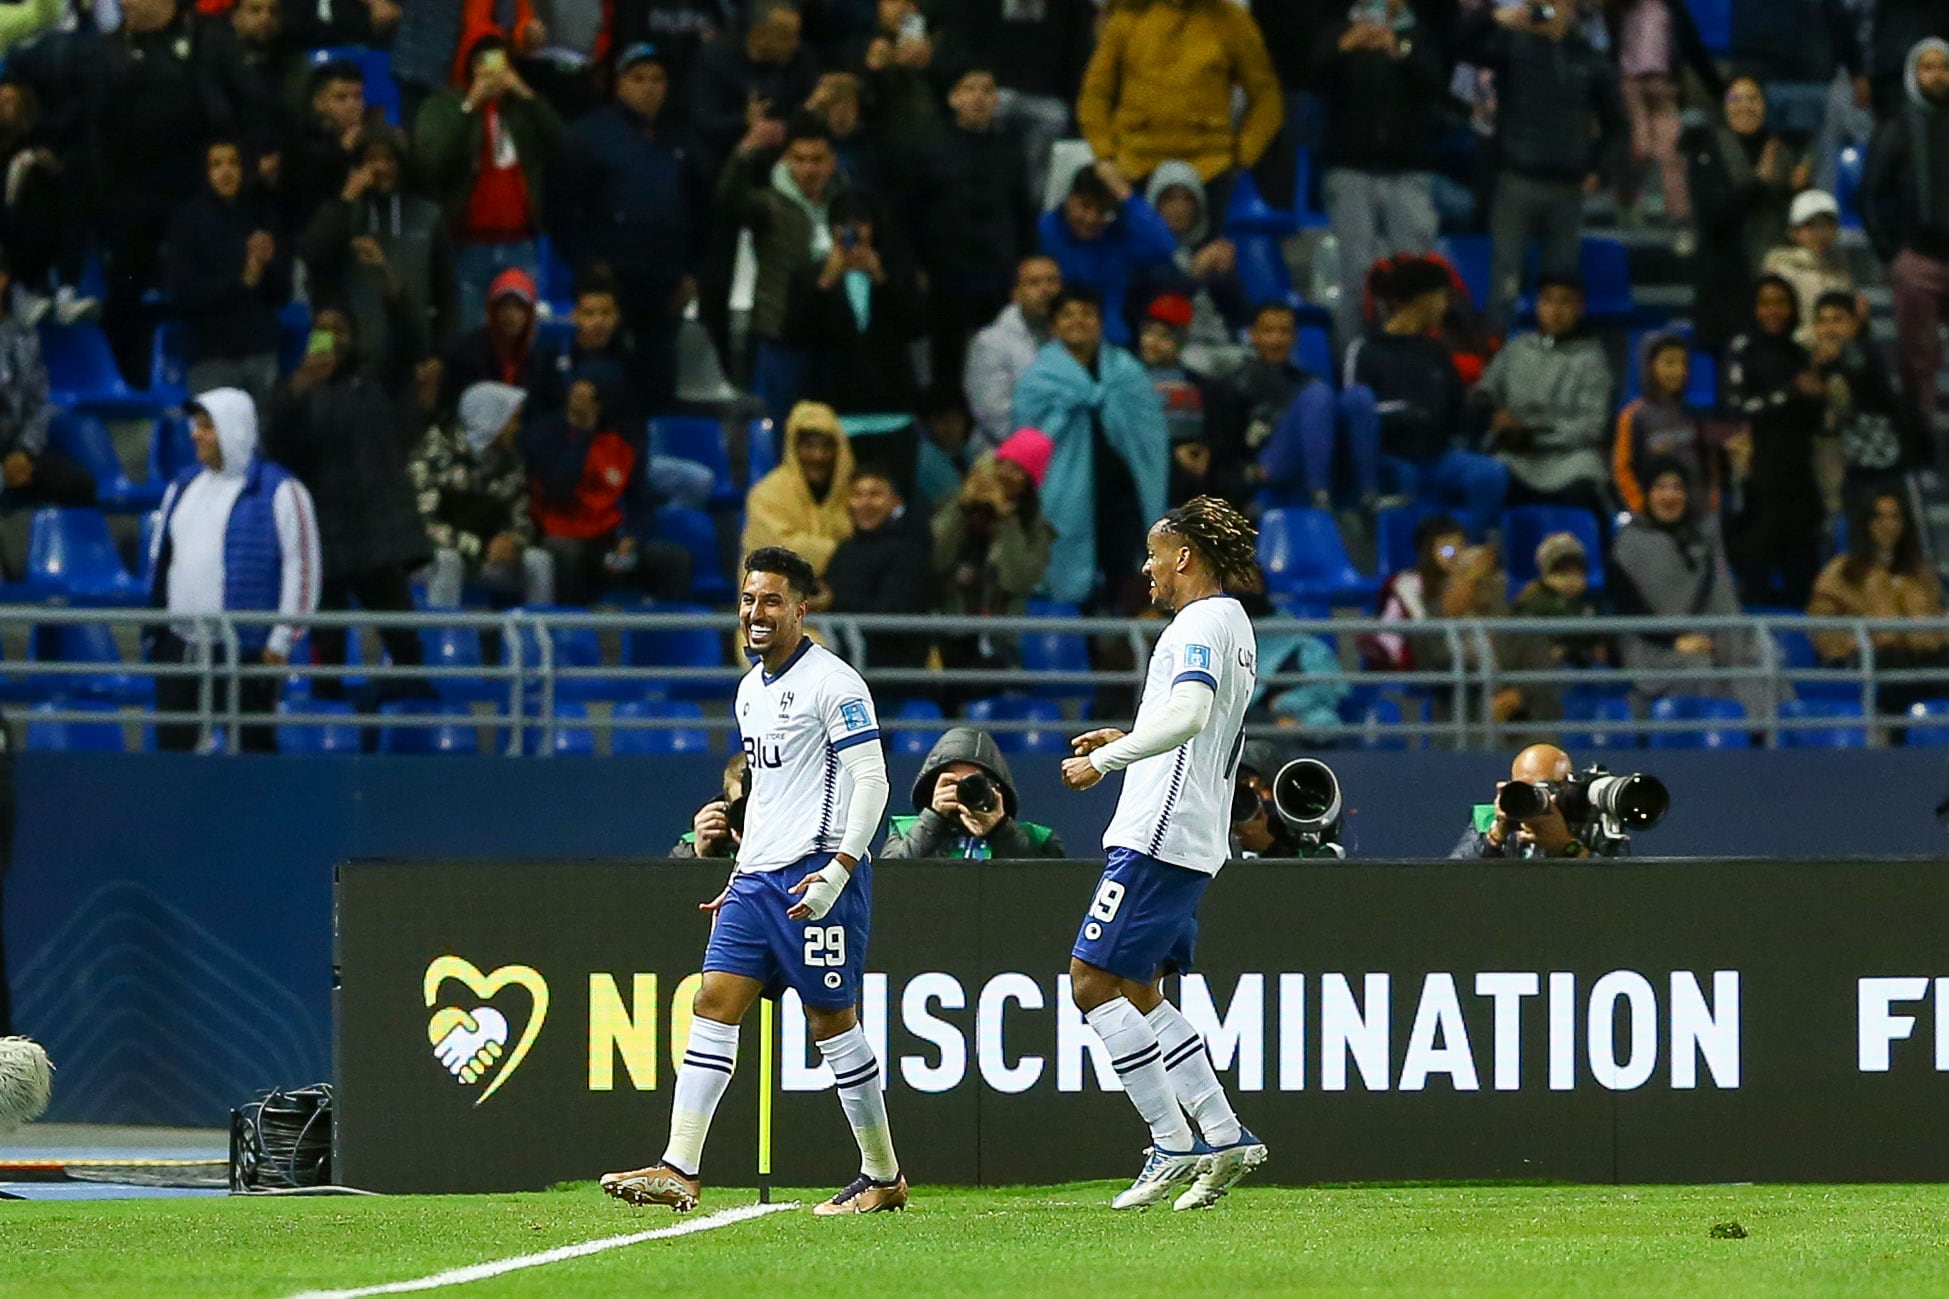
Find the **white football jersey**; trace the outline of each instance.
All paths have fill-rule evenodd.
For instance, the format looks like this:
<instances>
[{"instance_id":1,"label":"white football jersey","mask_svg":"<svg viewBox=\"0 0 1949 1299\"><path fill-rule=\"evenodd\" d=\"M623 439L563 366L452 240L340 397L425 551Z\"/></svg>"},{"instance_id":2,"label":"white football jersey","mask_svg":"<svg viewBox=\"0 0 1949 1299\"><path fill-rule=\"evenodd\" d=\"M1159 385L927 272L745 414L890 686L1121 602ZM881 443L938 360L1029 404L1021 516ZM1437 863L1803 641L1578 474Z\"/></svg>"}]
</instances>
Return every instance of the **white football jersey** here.
<instances>
[{"instance_id":1,"label":"white football jersey","mask_svg":"<svg viewBox=\"0 0 1949 1299\"><path fill-rule=\"evenodd\" d=\"M839 754L856 744L880 742L874 703L863 680L849 664L807 637L775 676L758 664L740 681L734 710L750 773L750 792L738 862L740 872L768 872L784 869L818 853L835 851L841 845L853 783L843 770Z\"/></svg>"},{"instance_id":2,"label":"white football jersey","mask_svg":"<svg viewBox=\"0 0 1949 1299\"><path fill-rule=\"evenodd\" d=\"M1137 719L1139 725L1164 707L1177 681L1199 680L1213 689L1215 702L1206 728L1178 748L1137 762L1126 768L1117 811L1102 840L1105 848L1123 847L1171 864L1215 875L1227 860L1234 776L1242 751L1245 712L1256 690L1256 639L1250 619L1236 598L1220 595L1194 601L1180 609L1153 649Z\"/></svg>"}]
</instances>

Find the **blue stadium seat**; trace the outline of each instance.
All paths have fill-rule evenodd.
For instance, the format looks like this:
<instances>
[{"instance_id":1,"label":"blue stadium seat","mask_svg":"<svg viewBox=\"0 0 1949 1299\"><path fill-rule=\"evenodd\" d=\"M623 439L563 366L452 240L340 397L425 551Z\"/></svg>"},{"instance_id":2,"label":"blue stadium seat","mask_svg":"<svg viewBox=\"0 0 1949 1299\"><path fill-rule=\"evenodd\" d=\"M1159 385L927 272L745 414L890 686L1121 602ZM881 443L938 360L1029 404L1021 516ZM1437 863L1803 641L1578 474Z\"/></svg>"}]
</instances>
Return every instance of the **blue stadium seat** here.
<instances>
[{"instance_id":1,"label":"blue stadium seat","mask_svg":"<svg viewBox=\"0 0 1949 1299\"><path fill-rule=\"evenodd\" d=\"M555 669L590 669L604 666L598 634L594 627L568 627L551 624L548 634ZM557 678L556 699L564 701L613 700L641 693L634 685L605 676ZM520 630L523 670L532 670L540 661L540 648L535 628L524 624ZM564 606L542 606L536 605L514 611L534 614L587 612ZM503 664L509 661L509 648L503 645Z\"/></svg>"},{"instance_id":2,"label":"blue stadium seat","mask_svg":"<svg viewBox=\"0 0 1949 1299\"><path fill-rule=\"evenodd\" d=\"M1222 225L1225 235L1235 238L1242 236L1262 236L1277 240L1286 238L1298 232L1300 225L1293 212L1274 209L1265 200L1249 171L1242 170L1237 173Z\"/></svg>"},{"instance_id":3,"label":"blue stadium seat","mask_svg":"<svg viewBox=\"0 0 1949 1299\"><path fill-rule=\"evenodd\" d=\"M624 635L623 657L630 666L641 668L720 668L726 666L725 649L719 632L706 626L686 629L631 630ZM730 697L735 688L735 681L669 681L667 692L672 699L717 699ZM656 613L705 613L709 608L698 604L664 603L649 607Z\"/></svg>"},{"instance_id":4,"label":"blue stadium seat","mask_svg":"<svg viewBox=\"0 0 1949 1299\"><path fill-rule=\"evenodd\" d=\"M1567 728L1579 723L1630 722L1633 714L1628 699L1573 690L1565 693L1563 722ZM1565 747L1577 751L1635 749L1639 738L1634 734L1603 730L1565 730L1561 741Z\"/></svg>"},{"instance_id":5,"label":"blue stadium seat","mask_svg":"<svg viewBox=\"0 0 1949 1299\"><path fill-rule=\"evenodd\" d=\"M151 394L130 389L118 369L104 332L95 324L81 323L69 326L41 325L39 335L50 382L50 401L56 408L73 409L114 417L160 414L169 404Z\"/></svg>"},{"instance_id":6,"label":"blue stadium seat","mask_svg":"<svg viewBox=\"0 0 1949 1299\"><path fill-rule=\"evenodd\" d=\"M649 421L649 449L652 455L679 457L695 461L711 469L714 478L711 505L735 505L743 499L734 481L722 423L717 418L694 416L662 416Z\"/></svg>"},{"instance_id":7,"label":"blue stadium seat","mask_svg":"<svg viewBox=\"0 0 1949 1299\"><path fill-rule=\"evenodd\" d=\"M365 100L368 107L381 109L388 124L402 126L402 100L399 86L392 74L391 60L389 51L361 46L322 47L312 51L309 57L314 67L333 62L348 62L358 66L363 75Z\"/></svg>"},{"instance_id":8,"label":"blue stadium seat","mask_svg":"<svg viewBox=\"0 0 1949 1299\"><path fill-rule=\"evenodd\" d=\"M587 707L580 702L558 701L553 710L553 743L546 748L555 757L591 757L595 755L594 732L590 725ZM530 720L523 728L522 751L530 757L543 754L547 730L537 721Z\"/></svg>"},{"instance_id":9,"label":"blue stadium seat","mask_svg":"<svg viewBox=\"0 0 1949 1299\"><path fill-rule=\"evenodd\" d=\"M1414 534L1421 521L1434 511L1423 505L1405 505L1376 511L1375 520L1379 576L1383 581L1395 573L1412 569L1416 561Z\"/></svg>"},{"instance_id":10,"label":"blue stadium seat","mask_svg":"<svg viewBox=\"0 0 1949 1299\"><path fill-rule=\"evenodd\" d=\"M127 671L113 629L106 623L36 624L28 640L31 661L97 665L101 670L87 674L65 673L39 673L35 682L40 693L51 698L82 698L108 701L119 704L153 704L154 694L153 678Z\"/></svg>"},{"instance_id":11,"label":"blue stadium seat","mask_svg":"<svg viewBox=\"0 0 1949 1299\"><path fill-rule=\"evenodd\" d=\"M536 239L536 252L539 270L537 286L543 301L556 317L567 317L574 309L574 269L561 254L547 234Z\"/></svg>"},{"instance_id":12,"label":"blue stadium seat","mask_svg":"<svg viewBox=\"0 0 1949 1299\"><path fill-rule=\"evenodd\" d=\"M1663 722L1682 721L1725 721L1739 725L1701 730L1653 732L1648 743L1652 749L1743 749L1752 747L1750 734L1744 723L1746 712L1737 700L1701 696L1673 695L1655 700L1650 711L1650 720Z\"/></svg>"},{"instance_id":13,"label":"blue stadium seat","mask_svg":"<svg viewBox=\"0 0 1949 1299\"><path fill-rule=\"evenodd\" d=\"M1308 324L1298 328L1294 359L1300 367L1321 380L1330 388L1337 388L1339 384L1338 368L1334 365L1330 330L1321 326Z\"/></svg>"},{"instance_id":14,"label":"blue stadium seat","mask_svg":"<svg viewBox=\"0 0 1949 1299\"><path fill-rule=\"evenodd\" d=\"M779 432L770 418L752 420L747 428L748 464L749 483L754 484L778 465L780 459Z\"/></svg>"},{"instance_id":15,"label":"blue stadium seat","mask_svg":"<svg viewBox=\"0 0 1949 1299\"><path fill-rule=\"evenodd\" d=\"M1019 640L1023 669L1035 672L1089 673L1091 666L1087 638L1079 632L1042 632L1022 635ZM1031 693L1044 698L1065 699L1083 699L1093 694L1095 688L1086 682L1041 684L1031 687ZM1081 614L1076 605L1062 602L1028 601L1025 611L1029 616L1077 618Z\"/></svg>"},{"instance_id":16,"label":"blue stadium seat","mask_svg":"<svg viewBox=\"0 0 1949 1299\"><path fill-rule=\"evenodd\" d=\"M1516 591L1537 576L1536 550L1545 538L1559 532L1570 532L1583 544L1589 565L1589 584L1593 590L1602 590L1604 583L1604 550L1601 544L1598 519L1588 511L1573 507L1549 506L1522 506L1505 511L1502 516L1503 550L1511 591Z\"/></svg>"},{"instance_id":17,"label":"blue stadium seat","mask_svg":"<svg viewBox=\"0 0 1949 1299\"><path fill-rule=\"evenodd\" d=\"M1242 234L1233 239L1236 250L1236 268L1248 301L1256 305L1274 302L1286 302L1298 307L1301 303L1293 289L1290 270L1279 241L1268 235Z\"/></svg>"},{"instance_id":18,"label":"blue stadium seat","mask_svg":"<svg viewBox=\"0 0 1949 1299\"><path fill-rule=\"evenodd\" d=\"M106 720L118 712L115 704L97 701L74 701L62 703L50 701L30 709L25 748L31 752L89 752L122 753L125 748L123 728L119 721L81 722L36 721L35 715L59 711L101 714Z\"/></svg>"},{"instance_id":19,"label":"blue stadium seat","mask_svg":"<svg viewBox=\"0 0 1949 1299\"><path fill-rule=\"evenodd\" d=\"M1451 235L1441 239L1438 246L1441 253L1450 263L1459 275L1477 309L1482 309L1490 296L1492 271L1492 244L1488 235Z\"/></svg>"},{"instance_id":20,"label":"blue stadium seat","mask_svg":"<svg viewBox=\"0 0 1949 1299\"><path fill-rule=\"evenodd\" d=\"M1687 0L1687 4L1703 42L1710 53L1723 57L1731 52L1731 20L1732 0Z\"/></svg>"},{"instance_id":21,"label":"blue stadium seat","mask_svg":"<svg viewBox=\"0 0 1949 1299\"><path fill-rule=\"evenodd\" d=\"M188 419L180 413L160 416L155 422L148 458L150 479L165 489L185 469L196 462L196 453Z\"/></svg>"},{"instance_id":22,"label":"blue stadium seat","mask_svg":"<svg viewBox=\"0 0 1949 1299\"><path fill-rule=\"evenodd\" d=\"M1857 228L1861 227L1860 193L1865 171L1865 152L1859 145L1849 144L1840 149L1836 157L1836 199L1841 211L1841 223L1844 227Z\"/></svg>"},{"instance_id":23,"label":"blue stadium seat","mask_svg":"<svg viewBox=\"0 0 1949 1299\"><path fill-rule=\"evenodd\" d=\"M611 754L616 755L656 755L709 752L711 745L710 732L700 725L693 727L633 728L615 727L611 732ZM615 706L611 715L616 721L654 719L697 719L700 723L704 715L699 705L690 702L655 699L625 701Z\"/></svg>"},{"instance_id":24,"label":"blue stadium seat","mask_svg":"<svg viewBox=\"0 0 1949 1299\"><path fill-rule=\"evenodd\" d=\"M153 481L138 484L130 480L106 425L95 416L72 412L61 412L52 417L49 430L51 447L88 469L96 480L98 506L108 512L140 512L156 508L162 497L164 484Z\"/></svg>"},{"instance_id":25,"label":"blue stadium seat","mask_svg":"<svg viewBox=\"0 0 1949 1299\"><path fill-rule=\"evenodd\" d=\"M186 327L180 320L166 320L157 325L152 341L150 393L171 408L181 406L188 398L187 382Z\"/></svg>"},{"instance_id":26,"label":"blue stadium seat","mask_svg":"<svg viewBox=\"0 0 1949 1299\"><path fill-rule=\"evenodd\" d=\"M23 589L17 592L35 599L56 599L78 604L141 604L145 593L124 568L109 533L106 518L97 510L72 508L47 508L37 511L33 519Z\"/></svg>"},{"instance_id":27,"label":"blue stadium seat","mask_svg":"<svg viewBox=\"0 0 1949 1299\"><path fill-rule=\"evenodd\" d=\"M1820 727L1780 729L1780 742L1783 747L1806 748L1862 748L1868 743L1864 712L1859 700L1823 699L1792 699L1780 703L1779 714L1783 721L1831 720L1837 723L1855 723Z\"/></svg>"},{"instance_id":28,"label":"blue stadium seat","mask_svg":"<svg viewBox=\"0 0 1949 1299\"><path fill-rule=\"evenodd\" d=\"M381 733L380 752L393 755L473 755L479 752L477 725L466 705L415 699L390 701L379 705L379 714L392 717L435 717L449 719L437 725L385 725Z\"/></svg>"},{"instance_id":29,"label":"blue stadium seat","mask_svg":"<svg viewBox=\"0 0 1949 1299\"><path fill-rule=\"evenodd\" d=\"M504 698L507 692L486 677L480 631L475 627L439 626L420 629L425 665L431 669L466 669L471 675L434 678L431 684L443 700L462 703Z\"/></svg>"},{"instance_id":30,"label":"blue stadium seat","mask_svg":"<svg viewBox=\"0 0 1949 1299\"><path fill-rule=\"evenodd\" d=\"M1379 583L1355 570L1332 514L1317 508L1268 509L1261 518L1258 551L1271 590L1336 605L1365 605L1373 599Z\"/></svg>"},{"instance_id":31,"label":"blue stadium seat","mask_svg":"<svg viewBox=\"0 0 1949 1299\"><path fill-rule=\"evenodd\" d=\"M277 728L278 752L286 754L319 755L323 754L358 755L362 750L361 729L348 721L307 724L280 724ZM342 716L349 719L354 713L353 706L345 701L307 700L281 701L278 711L281 716L292 714Z\"/></svg>"},{"instance_id":32,"label":"blue stadium seat","mask_svg":"<svg viewBox=\"0 0 1949 1299\"><path fill-rule=\"evenodd\" d=\"M715 521L708 512L679 506L663 506L656 511L655 534L659 540L682 545L690 554L693 566L691 592L694 599L708 603L721 603L730 600L733 588L723 572Z\"/></svg>"},{"instance_id":33,"label":"blue stadium seat","mask_svg":"<svg viewBox=\"0 0 1949 1299\"><path fill-rule=\"evenodd\" d=\"M309 342L312 324L310 305L301 301L293 301L280 308L277 320L278 337L277 342L279 375L289 376L302 364Z\"/></svg>"},{"instance_id":34,"label":"blue stadium seat","mask_svg":"<svg viewBox=\"0 0 1949 1299\"><path fill-rule=\"evenodd\" d=\"M1775 628L1772 633L1783 670L1791 674L1790 683L1795 694L1802 699L1852 701L1858 706L1861 696L1859 678L1851 678L1844 674L1832 679L1812 679L1800 674L1821 670L1814 644L1808 632L1789 628Z\"/></svg>"},{"instance_id":35,"label":"blue stadium seat","mask_svg":"<svg viewBox=\"0 0 1949 1299\"><path fill-rule=\"evenodd\" d=\"M1906 744L1911 747L1949 747L1949 699L1934 699L1917 702L1910 707L1907 714Z\"/></svg>"},{"instance_id":36,"label":"blue stadium seat","mask_svg":"<svg viewBox=\"0 0 1949 1299\"><path fill-rule=\"evenodd\" d=\"M891 742L893 753L924 757L946 730L945 725L927 728L903 729L891 732ZM937 722L944 721L942 708L932 700L908 699L901 703L895 715L899 720Z\"/></svg>"},{"instance_id":37,"label":"blue stadium seat","mask_svg":"<svg viewBox=\"0 0 1949 1299\"><path fill-rule=\"evenodd\" d=\"M1341 713L1343 722L1363 729L1354 742L1359 748L1372 751L1403 751L1409 747L1407 737L1400 729L1390 731L1382 728L1399 728L1404 723L1402 713L1397 700L1379 696L1364 698L1353 694L1343 703Z\"/></svg>"},{"instance_id":38,"label":"blue stadium seat","mask_svg":"<svg viewBox=\"0 0 1949 1299\"><path fill-rule=\"evenodd\" d=\"M1002 753L1067 753L1069 735L1064 727L1061 708L1052 701L1016 695L971 700L964 710L964 719L971 725L984 727L995 721L1032 721L1043 724L1032 730L995 731L993 737Z\"/></svg>"}]
</instances>

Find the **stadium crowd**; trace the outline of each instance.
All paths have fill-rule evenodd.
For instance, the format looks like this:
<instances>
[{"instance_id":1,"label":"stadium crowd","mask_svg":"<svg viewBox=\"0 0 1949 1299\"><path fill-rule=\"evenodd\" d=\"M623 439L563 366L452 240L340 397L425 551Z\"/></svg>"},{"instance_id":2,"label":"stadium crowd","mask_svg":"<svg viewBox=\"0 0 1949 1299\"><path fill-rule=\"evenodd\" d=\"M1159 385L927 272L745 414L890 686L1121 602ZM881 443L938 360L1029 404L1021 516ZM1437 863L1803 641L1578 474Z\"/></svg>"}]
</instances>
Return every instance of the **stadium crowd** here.
<instances>
[{"instance_id":1,"label":"stadium crowd","mask_svg":"<svg viewBox=\"0 0 1949 1299\"><path fill-rule=\"evenodd\" d=\"M989 615L1055 608L1142 614L1142 526L1195 494L1220 495L1308 544L1375 554L1382 579L1369 607L1402 624L1469 615L1786 611L1940 616L1944 595L1914 517L1912 481L1945 454L1936 398L1949 291L1949 11L1945 0L1251 0L37 0L1 9L0 506L96 507L108 489L53 402L76 336L100 335L125 391L240 389L256 402L264 455L302 483L316 512L323 609L723 599L705 580L737 546L788 545L814 563L825 611ZM1615 348L1626 320L1594 318L1583 249L1591 226L1663 229L1697 284L1693 308ZM1504 637L1506 664L1619 662L1643 673L1751 656L1745 637L1608 637ZM873 666L1010 666L1002 638L880 636ZM1841 232L1856 214L1892 288L1895 350L1885 359ZM1404 632L1361 642L1369 670L1441 666L1442 638ZM1896 632L1875 638L1882 664L1949 664L1937 638ZM1271 572L1257 608L1322 613L1330 601ZM1331 301L1291 293L1286 248L1310 248ZM1488 274L1473 287L1441 236L1487 235ZM1556 700L1507 690L1500 716L1553 717ZM699 351L736 380L704 401L693 391ZM1817 642L1820 662L1845 665L1858 651L1845 634ZM344 634L312 633L316 661L342 661ZM389 638L395 663L420 660L413 635ZM1328 237L1290 240L1313 206ZM1544 522L1519 538L1510 510Z\"/></svg>"}]
</instances>

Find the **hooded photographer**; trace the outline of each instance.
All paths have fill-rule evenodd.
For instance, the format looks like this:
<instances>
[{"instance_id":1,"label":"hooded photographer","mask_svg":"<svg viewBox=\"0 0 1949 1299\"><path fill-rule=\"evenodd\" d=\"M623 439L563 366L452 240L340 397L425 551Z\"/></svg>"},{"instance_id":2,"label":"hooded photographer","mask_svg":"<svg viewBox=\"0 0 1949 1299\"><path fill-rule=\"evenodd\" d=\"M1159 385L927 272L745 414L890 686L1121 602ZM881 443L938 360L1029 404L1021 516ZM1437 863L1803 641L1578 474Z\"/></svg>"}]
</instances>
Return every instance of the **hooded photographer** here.
<instances>
[{"instance_id":1,"label":"hooded photographer","mask_svg":"<svg viewBox=\"0 0 1949 1299\"><path fill-rule=\"evenodd\" d=\"M914 786L912 800L917 815L892 817L880 860L936 858L987 859L1065 858L1067 854L1058 834L1048 826L1018 819L1018 795L1009 767L991 735L971 727L955 727L942 736L929 753Z\"/></svg>"}]
</instances>

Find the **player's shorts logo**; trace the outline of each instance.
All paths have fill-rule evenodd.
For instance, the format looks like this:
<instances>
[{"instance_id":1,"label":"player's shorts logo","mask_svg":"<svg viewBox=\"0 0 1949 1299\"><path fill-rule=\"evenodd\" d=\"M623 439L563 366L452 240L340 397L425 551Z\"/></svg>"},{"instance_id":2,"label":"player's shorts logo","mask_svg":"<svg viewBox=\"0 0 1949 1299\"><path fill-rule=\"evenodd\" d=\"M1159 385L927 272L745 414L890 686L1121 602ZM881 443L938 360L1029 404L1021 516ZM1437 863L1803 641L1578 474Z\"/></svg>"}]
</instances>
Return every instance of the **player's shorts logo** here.
<instances>
[{"instance_id":1,"label":"player's shorts logo","mask_svg":"<svg viewBox=\"0 0 1949 1299\"><path fill-rule=\"evenodd\" d=\"M837 990L842 986L843 977L840 971L830 970L823 975L823 983L828 989Z\"/></svg>"},{"instance_id":2,"label":"player's shorts logo","mask_svg":"<svg viewBox=\"0 0 1949 1299\"><path fill-rule=\"evenodd\" d=\"M438 1006L428 1022L428 1039L437 1062L463 1086L487 1083L474 1104L484 1103L516 1072L537 1039L548 1014L549 990L544 977L530 965L505 965L485 974L464 958L445 954L430 963L422 980L425 1005L432 1010L439 1001L443 983L456 981L472 996L458 998L463 1004ZM511 986L527 992L526 1022L510 1051L509 1012L519 1017L523 1009L515 998L496 1006L496 997Z\"/></svg>"},{"instance_id":3,"label":"player's shorts logo","mask_svg":"<svg viewBox=\"0 0 1949 1299\"><path fill-rule=\"evenodd\" d=\"M1188 645L1185 650L1185 668L1190 669L1210 670L1211 662L1211 652L1208 647L1200 645Z\"/></svg>"},{"instance_id":4,"label":"player's shorts logo","mask_svg":"<svg viewBox=\"0 0 1949 1299\"><path fill-rule=\"evenodd\" d=\"M1102 926L1094 921L1089 921L1084 928L1084 937L1090 941L1095 941L1101 938L1103 931Z\"/></svg>"},{"instance_id":5,"label":"player's shorts logo","mask_svg":"<svg viewBox=\"0 0 1949 1299\"><path fill-rule=\"evenodd\" d=\"M863 701L856 701L845 702L841 707L842 720L848 732L869 729L872 724L870 716Z\"/></svg>"}]
</instances>

